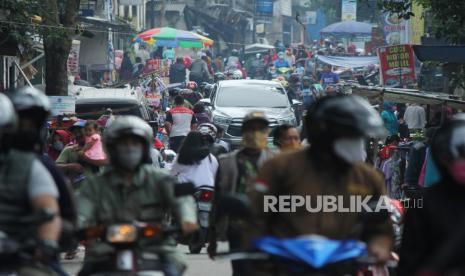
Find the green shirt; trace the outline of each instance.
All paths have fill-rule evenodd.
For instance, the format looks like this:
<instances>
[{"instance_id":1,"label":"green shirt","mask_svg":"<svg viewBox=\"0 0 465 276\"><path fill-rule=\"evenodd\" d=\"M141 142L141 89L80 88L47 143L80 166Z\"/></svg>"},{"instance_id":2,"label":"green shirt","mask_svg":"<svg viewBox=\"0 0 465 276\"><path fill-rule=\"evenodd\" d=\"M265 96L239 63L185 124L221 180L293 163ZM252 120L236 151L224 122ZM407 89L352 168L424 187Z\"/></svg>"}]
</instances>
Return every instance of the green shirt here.
<instances>
[{"instance_id":1,"label":"green shirt","mask_svg":"<svg viewBox=\"0 0 465 276\"><path fill-rule=\"evenodd\" d=\"M149 165L143 165L138 169L129 185L125 183L120 173L113 168L109 168L101 174L87 178L78 197L79 204L78 209L79 219L78 223L80 228L84 228L102 225L106 226L113 224L138 221L162 226L166 212L176 213L180 222L197 222L196 211L193 196L175 197L174 192L175 179L164 172ZM172 253L176 243L171 239L166 239L161 246L148 245L149 241L141 239L138 245L146 251ZM113 249L108 243L100 242L88 248L88 254L90 258L94 258L111 253Z\"/></svg>"},{"instance_id":2,"label":"green shirt","mask_svg":"<svg viewBox=\"0 0 465 276\"><path fill-rule=\"evenodd\" d=\"M55 160L56 164L63 164L80 163L79 160L79 151L75 149L79 146L75 145L72 145L74 146L69 146L65 147L58 157L56 161ZM85 175L88 176L94 174L91 169L87 166L83 165Z\"/></svg>"}]
</instances>

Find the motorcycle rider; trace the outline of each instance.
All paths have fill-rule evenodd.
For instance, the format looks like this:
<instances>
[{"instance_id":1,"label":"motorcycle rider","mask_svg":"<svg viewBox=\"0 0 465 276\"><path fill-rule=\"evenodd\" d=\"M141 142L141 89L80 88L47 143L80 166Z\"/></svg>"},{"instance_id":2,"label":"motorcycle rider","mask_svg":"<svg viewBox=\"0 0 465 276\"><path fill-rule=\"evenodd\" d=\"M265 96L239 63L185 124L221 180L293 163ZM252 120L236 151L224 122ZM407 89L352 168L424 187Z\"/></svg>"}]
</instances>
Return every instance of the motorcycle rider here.
<instances>
[{"instance_id":1,"label":"motorcycle rider","mask_svg":"<svg viewBox=\"0 0 465 276\"><path fill-rule=\"evenodd\" d=\"M0 93L0 231L4 232L11 238L20 243L31 237L36 240L34 260L20 264L19 275L56 275L47 265L51 262L56 261L59 250L58 242L60 235L61 223L58 199L59 193L56 185L50 173L34 153L27 151L21 151L11 147L13 139L18 137L16 128L18 123L12 103L5 95ZM31 228L27 225L15 224L20 218L32 215L39 211L45 211L54 217L50 220L43 223L36 228ZM20 127L22 129L29 127L32 131L28 134L38 137L39 133L35 132L34 122L23 120ZM47 113L40 109L30 110L39 122L46 117ZM35 98L31 97L25 104L33 103ZM42 103L48 107L48 100ZM23 137L23 142L28 138Z\"/></svg>"},{"instance_id":2,"label":"motorcycle rider","mask_svg":"<svg viewBox=\"0 0 465 276\"><path fill-rule=\"evenodd\" d=\"M216 126L210 123L203 123L198 126L197 130L202 134L208 143L210 148L210 152L216 157L220 156L219 155L227 153L227 149L223 146L217 143L216 144L218 134L218 130L217 130Z\"/></svg>"},{"instance_id":3,"label":"motorcycle rider","mask_svg":"<svg viewBox=\"0 0 465 276\"><path fill-rule=\"evenodd\" d=\"M216 72L218 73L215 73L214 78L214 82L217 83L220 81L225 80L226 78L224 74L220 72Z\"/></svg>"},{"instance_id":4,"label":"motorcycle rider","mask_svg":"<svg viewBox=\"0 0 465 276\"><path fill-rule=\"evenodd\" d=\"M138 117L132 116L121 116L104 132L104 144L110 160L110 167L100 175L87 178L79 195L79 225L81 229L130 221L138 221L150 223L161 224L164 216L168 210L176 212L183 233L188 234L197 230L195 208L192 196L175 199L174 190L175 180L168 175L150 165L150 158L149 149L153 143L152 130L148 124ZM148 245L147 241L141 240L139 244L146 252L163 253L164 275L181 275L185 267L181 255L176 251L174 239L166 238L161 246ZM88 245L85 263L79 275L89 275L100 269L111 269L112 264L105 259L111 255L113 249L110 245L102 241Z\"/></svg>"},{"instance_id":5,"label":"motorcycle rider","mask_svg":"<svg viewBox=\"0 0 465 276\"><path fill-rule=\"evenodd\" d=\"M465 114L460 114L437 129L431 143L432 157L440 172L441 178L435 185L425 191L408 204L413 207L407 209L400 252L399 275L464 275L465 271L463 260L463 251L465 243L465 220L462 212L465 208Z\"/></svg>"},{"instance_id":6,"label":"motorcycle rider","mask_svg":"<svg viewBox=\"0 0 465 276\"><path fill-rule=\"evenodd\" d=\"M208 82L212 77L209 71L208 65L203 58L198 58L191 64L189 68L190 71L189 76L189 80L197 83L200 84L204 82ZM204 55L206 54L201 54Z\"/></svg>"},{"instance_id":7,"label":"motorcycle rider","mask_svg":"<svg viewBox=\"0 0 465 276\"><path fill-rule=\"evenodd\" d=\"M385 261L389 259L393 240L392 233L392 228L387 219L378 223L360 224L359 215L355 212L321 212L309 213L297 211L293 212L264 212L264 195L294 195L311 196L312 200L318 196L331 195L340 195L344 197L344 203L351 196L356 195L364 197L370 195L376 198L386 193L383 176L378 171L364 163L366 156L364 138L368 136L383 134L383 124L380 117L367 101L355 96L324 97L310 108L305 121L307 133L311 148L282 154L264 164L259 172L254 189L250 190L249 197L255 213L253 229L249 232L256 231L251 237L258 237L267 235L288 238L314 234L337 240L353 239L366 241L369 252L380 261Z\"/></svg>"},{"instance_id":8,"label":"motorcycle rider","mask_svg":"<svg viewBox=\"0 0 465 276\"><path fill-rule=\"evenodd\" d=\"M231 56L226 60L225 69L225 71L232 71L237 70L241 68L241 62L239 56L239 52L237 49L233 49L231 52Z\"/></svg>"},{"instance_id":9,"label":"motorcycle rider","mask_svg":"<svg viewBox=\"0 0 465 276\"><path fill-rule=\"evenodd\" d=\"M263 165L265 161L273 157L277 153L267 148L269 129L269 121L263 112L257 111L253 111L246 115L243 120L242 129L243 136L242 138L243 148L221 156L219 158L219 168L215 188L215 194L228 193L234 193L245 194L255 180L258 169ZM216 240L218 235L222 238L226 235L229 242L230 250L237 250L242 248L244 229L242 221L236 220L227 222L225 217L215 217L213 214L213 221L219 221L216 223L212 223L212 228L209 232L211 236L209 245L207 249L211 259L216 255ZM244 261L232 261L233 275L245 275L246 265Z\"/></svg>"},{"instance_id":10,"label":"motorcycle rider","mask_svg":"<svg viewBox=\"0 0 465 276\"><path fill-rule=\"evenodd\" d=\"M287 60L286 61L284 52L279 52L278 55L278 59L273 63L275 68L277 69L282 68L290 68L291 66Z\"/></svg>"},{"instance_id":11,"label":"motorcycle rider","mask_svg":"<svg viewBox=\"0 0 465 276\"><path fill-rule=\"evenodd\" d=\"M264 62L261 56L262 55L258 53L256 56L255 60L252 61L251 68L250 73L251 71L250 77L253 79L264 79L266 75L266 67Z\"/></svg>"}]
</instances>

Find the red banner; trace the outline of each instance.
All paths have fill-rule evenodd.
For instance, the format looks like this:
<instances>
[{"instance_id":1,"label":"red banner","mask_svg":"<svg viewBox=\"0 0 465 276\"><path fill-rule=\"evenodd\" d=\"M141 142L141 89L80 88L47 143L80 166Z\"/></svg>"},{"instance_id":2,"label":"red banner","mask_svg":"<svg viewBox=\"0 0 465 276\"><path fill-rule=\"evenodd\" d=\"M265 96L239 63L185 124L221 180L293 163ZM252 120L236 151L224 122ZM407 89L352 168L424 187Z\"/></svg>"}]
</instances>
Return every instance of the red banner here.
<instances>
[{"instance_id":1,"label":"red banner","mask_svg":"<svg viewBox=\"0 0 465 276\"><path fill-rule=\"evenodd\" d=\"M380 68L382 79L382 85L389 87L398 87L409 88L416 82L414 56L412 45L398 45L394 46L382 47L378 49L378 56L380 60Z\"/></svg>"}]
</instances>

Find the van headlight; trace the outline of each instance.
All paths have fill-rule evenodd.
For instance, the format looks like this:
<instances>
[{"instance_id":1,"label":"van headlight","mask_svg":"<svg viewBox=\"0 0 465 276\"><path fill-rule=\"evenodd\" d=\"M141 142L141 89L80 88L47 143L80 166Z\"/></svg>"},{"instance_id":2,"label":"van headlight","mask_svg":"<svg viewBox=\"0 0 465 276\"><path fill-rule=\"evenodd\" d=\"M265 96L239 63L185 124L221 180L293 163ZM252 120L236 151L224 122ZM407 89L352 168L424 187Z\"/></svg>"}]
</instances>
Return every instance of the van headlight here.
<instances>
[{"instance_id":1,"label":"van headlight","mask_svg":"<svg viewBox=\"0 0 465 276\"><path fill-rule=\"evenodd\" d=\"M280 125L287 124L292 125L296 125L296 120L294 116L288 116L290 117L286 117L278 119L278 124Z\"/></svg>"}]
</instances>

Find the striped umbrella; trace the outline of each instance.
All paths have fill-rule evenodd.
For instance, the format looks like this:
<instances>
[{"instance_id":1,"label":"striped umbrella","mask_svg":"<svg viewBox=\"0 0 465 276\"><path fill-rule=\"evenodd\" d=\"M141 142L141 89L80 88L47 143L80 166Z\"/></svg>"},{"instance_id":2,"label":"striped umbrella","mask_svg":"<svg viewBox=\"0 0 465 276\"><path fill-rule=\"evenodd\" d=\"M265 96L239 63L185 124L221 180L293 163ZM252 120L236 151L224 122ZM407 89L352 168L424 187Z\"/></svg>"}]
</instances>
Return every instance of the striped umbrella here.
<instances>
[{"instance_id":1,"label":"striped umbrella","mask_svg":"<svg viewBox=\"0 0 465 276\"><path fill-rule=\"evenodd\" d=\"M145 31L137 35L136 41L144 41L151 45L169 47L194 48L201 48L204 46L209 46L213 44L213 40L195 33L183 30L180 30L168 27L164 27L160 28L156 28Z\"/></svg>"}]
</instances>

